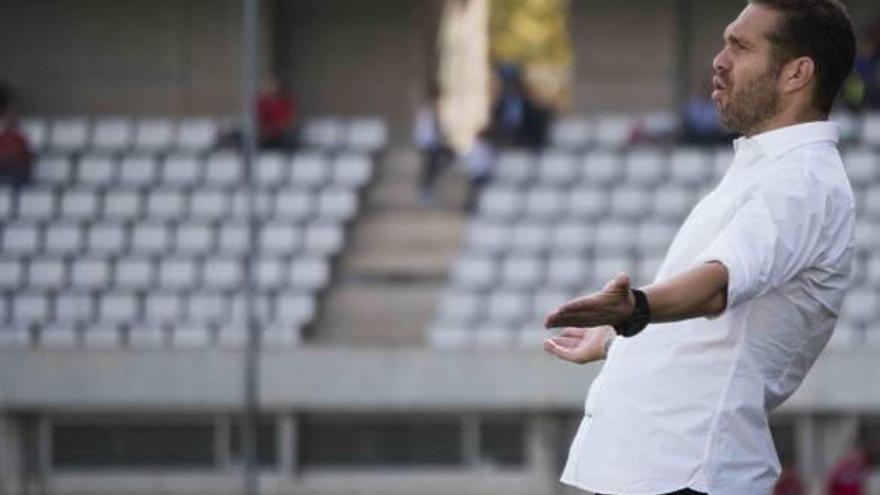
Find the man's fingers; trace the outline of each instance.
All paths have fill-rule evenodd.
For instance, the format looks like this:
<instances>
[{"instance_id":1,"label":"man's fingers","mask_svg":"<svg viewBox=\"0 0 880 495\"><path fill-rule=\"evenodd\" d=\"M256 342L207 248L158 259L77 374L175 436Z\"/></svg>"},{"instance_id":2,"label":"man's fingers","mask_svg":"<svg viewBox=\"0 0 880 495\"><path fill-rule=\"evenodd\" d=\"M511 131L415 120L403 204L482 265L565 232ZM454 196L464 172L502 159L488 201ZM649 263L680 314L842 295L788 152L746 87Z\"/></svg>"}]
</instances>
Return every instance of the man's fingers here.
<instances>
[{"instance_id":1,"label":"man's fingers","mask_svg":"<svg viewBox=\"0 0 880 495\"><path fill-rule=\"evenodd\" d=\"M574 361L571 351L567 349L560 346L551 340L549 339L544 341L544 349L548 352L557 356L558 357L567 361Z\"/></svg>"},{"instance_id":2,"label":"man's fingers","mask_svg":"<svg viewBox=\"0 0 880 495\"><path fill-rule=\"evenodd\" d=\"M572 313L561 313L552 315L546 319L545 326L548 328L571 327L576 327L583 328L596 326L596 322L591 318L589 313L570 312Z\"/></svg>"},{"instance_id":3,"label":"man's fingers","mask_svg":"<svg viewBox=\"0 0 880 495\"><path fill-rule=\"evenodd\" d=\"M582 338L585 334L586 330L582 328L570 327L564 327L560 332L555 335L557 336L578 338Z\"/></svg>"},{"instance_id":4,"label":"man's fingers","mask_svg":"<svg viewBox=\"0 0 880 495\"><path fill-rule=\"evenodd\" d=\"M628 274L624 273L620 273L610 280L603 288L603 292L628 292L630 284L630 279Z\"/></svg>"},{"instance_id":5,"label":"man's fingers","mask_svg":"<svg viewBox=\"0 0 880 495\"><path fill-rule=\"evenodd\" d=\"M556 336L548 339L560 346L565 348L569 348L576 347L583 340L579 338L570 337Z\"/></svg>"}]
</instances>

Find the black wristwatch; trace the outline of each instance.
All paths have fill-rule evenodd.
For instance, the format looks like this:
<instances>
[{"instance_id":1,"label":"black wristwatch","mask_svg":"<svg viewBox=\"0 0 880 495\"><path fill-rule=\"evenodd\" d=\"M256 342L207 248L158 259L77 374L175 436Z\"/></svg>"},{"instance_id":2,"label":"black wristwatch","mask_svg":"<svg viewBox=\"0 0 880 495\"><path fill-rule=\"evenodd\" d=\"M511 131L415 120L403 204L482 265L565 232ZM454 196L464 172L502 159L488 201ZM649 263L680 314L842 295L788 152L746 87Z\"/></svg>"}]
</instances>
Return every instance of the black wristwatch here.
<instances>
[{"instance_id":1,"label":"black wristwatch","mask_svg":"<svg viewBox=\"0 0 880 495\"><path fill-rule=\"evenodd\" d=\"M613 327L618 335L625 337L631 337L636 335L642 331L650 322L650 309L647 298L643 291L636 289L631 289L635 302L632 316L626 321L616 325Z\"/></svg>"}]
</instances>

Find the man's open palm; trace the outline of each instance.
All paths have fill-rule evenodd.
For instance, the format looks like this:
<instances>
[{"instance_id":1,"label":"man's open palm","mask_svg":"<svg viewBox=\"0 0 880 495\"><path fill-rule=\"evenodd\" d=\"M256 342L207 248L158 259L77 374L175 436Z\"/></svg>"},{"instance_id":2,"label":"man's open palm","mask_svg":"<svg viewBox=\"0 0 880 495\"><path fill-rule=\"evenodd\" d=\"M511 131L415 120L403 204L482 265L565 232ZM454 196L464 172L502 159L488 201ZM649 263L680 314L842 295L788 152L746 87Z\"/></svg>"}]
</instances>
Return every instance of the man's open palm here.
<instances>
[{"instance_id":1,"label":"man's open palm","mask_svg":"<svg viewBox=\"0 0 880 495\"><path fill-rule=\"evenodd\" d=\"M606 340L615 334L611 327L604 326L593 328L565 328L557 335L544 341L544 349L548 352L568 361L578 364L583 364L604 359L606 358L605 347Z\"/></svg>"}]
</instances>

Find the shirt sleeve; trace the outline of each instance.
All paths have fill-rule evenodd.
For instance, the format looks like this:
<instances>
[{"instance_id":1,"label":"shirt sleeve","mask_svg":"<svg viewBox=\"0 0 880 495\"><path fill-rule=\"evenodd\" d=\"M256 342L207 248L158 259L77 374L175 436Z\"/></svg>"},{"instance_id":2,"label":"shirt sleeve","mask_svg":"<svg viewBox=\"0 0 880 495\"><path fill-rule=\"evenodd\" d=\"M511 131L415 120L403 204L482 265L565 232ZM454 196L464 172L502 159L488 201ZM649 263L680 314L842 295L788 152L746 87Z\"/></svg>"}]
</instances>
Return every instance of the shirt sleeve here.
<instances>
[{"instance_id":1,"label":"shirt sleeve","mask_svg":"<svg viewBox=\"0 0 880 495\"><path fill-rule=\"evenodd\" d=\"M727 309L762 295L790 281L802 271L812 266L821 255L822 245L822 233L826 207L826 195L807 178L791 181L780 181L771 186L761 186L753 190L728 223L701 254L696 258L696 264L714 261L722 262L728 270Z\"/></svg>"}]
</instances>

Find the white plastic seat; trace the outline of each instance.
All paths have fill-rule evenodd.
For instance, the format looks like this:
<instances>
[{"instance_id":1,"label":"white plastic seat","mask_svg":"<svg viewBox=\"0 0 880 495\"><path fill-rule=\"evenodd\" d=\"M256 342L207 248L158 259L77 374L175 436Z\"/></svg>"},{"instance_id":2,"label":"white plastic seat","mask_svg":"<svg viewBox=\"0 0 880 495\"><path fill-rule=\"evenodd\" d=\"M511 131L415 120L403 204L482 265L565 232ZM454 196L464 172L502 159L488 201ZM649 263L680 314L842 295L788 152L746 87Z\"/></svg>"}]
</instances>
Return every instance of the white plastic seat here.
<instances>
[{"instance_id":1,"label":"white plastic seat","mask_svg":"<svg viewBox=\"0 0 880 495\"><path fill-rule=\"evenodd\" d=\"M880 184L869 187L863 195L863 207L861 213L865 215L867 218L876 219L880 218ZM875 241L878 239L872 239Z\"/></svg>"},{"instance_id":2,"label":"white plastic seat","mask_svg":"<svg viewBox=\"0 0 880 495\"><path fill-rule=\"evenodd\" d=\"M24 285L25 281L25 264L20 261L12 259L0 259L0 290L12 290L17 289Z\"/></svg>"},{"instance_id":3,"label":"white plastic seat","mask_svg":"<svg viewBox=\"0 0 880 495\"><path fill-rule=\"evenodd\" d=\"M695 199L690 189L683 186L665 185L655 190L653 200L652 215L658 218L677 220L683 219L690 211L695 203Z\"/></svg>"},{"instance_id":4,"label":"white plastic seat","mask_svg":"<svg viewBox=\"0 0 880 495\"><path fill-rule=\"evenodd\" d=\"M501 184L516 185L521 185L531 181L537 174L538 160L534 154L524 151L507 151L499 154L495 167L494 176L494 180Z\"/></svg>"},{"instance_id":5,"label":"white plastic seat","mask_svg":"<svg viewBox=\"0 0 880 495\"><path fill-rule=\"evenodd\" d=\"M276 220L296 223L305 221L316 215L317 207L317 196L306 189L294 188L282 189L278 191L275 197L273 214Z\"/></svg>"},{"instance_id":6,"label":"white plastic seat","mask_svg":"<svg viewBox=\"0 0 880 495\"><path fill-rule=\"evenodd\" d=\"M552 234L552 245L555 252L566 254L575 254L581 252L593 244L593 230L590 224L580 221L566 221L556 225Z\"/></svg>"},{"instance_id":7,"label":"white plastic seat","mask_svg":"<svg viewBox=\"0 0 880 495\"><path fill-rule=\"evenodd\" d=\"M861 140L863 144L876 147L880 146L880 112L874 111L865 114L862 124L862 135Z\"/></svg>"},{"instance_id":8,"label":"white plastic seat","mask_svg":"<svg viewBox=\"0 0 880 495\"><path fill-rule=\"evenodd\" d=\"M85 189L76 189L68 188L62 192L60 197L59 214L62 219L75 221L90 220L98 217L100 213L100 197L96 191Z\"/></svg>"},{"instance_id":9,"label":"white plastic seat","mask_svg":"<svg viewBox=\"0 0 880 495\"><path fill-rule=\"evenodd\" d=\"M270 222L263 225L259 237L259 247L262 252L275 255L290 255L298 252L302 244L302 234L299 228L295 225L284 222Z\"/></svg>"},{"instance_id":10,"label":"white plastic seat","mask_svg":"<svg viewBox=\"0 0 880 495\"><path fill-rule=\"evenodd\" d=\"M525 294L519 291L511 291L503 290L491 293L488 298L487 303L487 318L488 322L498 324L514 324L524 322L529 315L529 310L531 306L531 302Z\"/></svg>"},{"instance_id":11,"label":"white plastic seat","mask_svg":"<svg viewBox=\"0 0 880 495\"><path fill-rule=\"evenodd\" d=\"M194 322L207 323L211 322L216 323L222 323L228 320L231 313L230 302L228 297L218 293L209 293L199 292L192 295L188 298L187 305L187 318Z\"/></svg>"},{"instance_id":12,"label":"white plastic seat","mask_svg":"<svg viewBox=\"0 0 880 495\"><path fill-rule=\"evenodd\" d=\"M206 259L203 265L203 271L202 276L204 286L210 290L228 290L243 286L244 282L242 268L242 264L239 259L233 258L219 257Z\"/></svg>"},{"instance_id":13,"label":"white plastic seat","mask_svg":"<svg viewBox=\"0 0 880 495\"><path fill-rule=\"evenodd\" d=\"M118 254L122 252L126 249L126 230L122 224L114 223L101 223L90 226L87 236L87 249L89 253L101 255L107 255Z\"/></svg>"},{"instance_id":14,"label":"white plastic seat","mask_svg":"<svg viewBox=\"0 0 880 495\"><path fill-rule=\"evenodd\" d=\"M241 254L249 249L249 235L247 225L242 223L224 223L218 228L217 237L217 250L220 254L227 255L234 255Z\"/></svg>"},{"instance_id":15,"label":"white plastic seat","mask_svg":"<svg viewBox=\"0 0 880 495\"><path fill-rule=\"evenodd\" d=\"M244 178L244 171L241 157L235 153L223 152L212 155L205 161L204 178L207 185L219 187L229 187L241 184Z\"/></svg>"},{"instance_id":16,"label":"white plastic seat","mask_svg":"<svg viewBox=\"0 0 880 495\"><path fill-rule=\"evenodd\" d=\"M165 184L179 187L192 186L199 184L202 179L202 163L196 156L185 154L174 154L166 157L162 169L162 182Z\"/></svg>"},{"instance_id":17,"label":"white plastic seat","mask_svg":"<svg viewBox=\"0 0 880 495\"><path fill-rule=\"evenodd\" d=\"M312 258L296 258L290 265L290 274L289 278L293 286L298 289L316 291L324 288L328 284L330 276L330 269L328 263L324 260Z\"/></svg>"},{"instance_id":18,"label":"white plastic seat","mask_svg":"<svg viewBox=\"0 0 880 495\"><path fill-rule=\"evenodd\" d=\"M468 326L476 322L482 317L485 312L485 297L478 292L474 292L457 290L445 294L442 299L440 305L437 318L441 323L447 325L451 324L463 326Z\"/></svg>"},{"instance_id":19,"label":"white plastic seat","mask_svg":"<svg viewBox=\"0 0 880 495\"><path fill-rule=\"evenodd\" d=\"M54 310L54 320L59 323L74 324L78 322L92 322L95 318L95 310L92 296L82 293L64 292L58 294L55 299Z\"/></svg>"},{"instance_id":20,"label":"white plastic seat","mask_svg":"<svg viewBox=\"0 0 880 495\"><path fill-rule=\"evenodd\" d=\"M160 288L170 290L190 290L196 288L199 282L198 276L199 272L197 264L193 259L187 258L168 257L160 260L158 274L158 283Z\"/></svg>"},{"instance_id":21,"label":"white plastic seat","mask_svg":"<svg viewBox=\"0 0 880 495\"><path fill-rule=\"evenodd\" d=\"M467 230L467 245L470 250L479 254L484 253L489 254L500 253L508 248L512 230L507 224L478 220L470 223Z\"/></svg>"},{"instance_id":22,"label":"white plastic seat","mask_svg":"<svg viewBox=\"0 0 880 495\"><path fill-rule=\"evenodd\" d=\"M847 151L844 155L843 161L849 178L853 186L861 188L874 184L877 176L877 169L880 164L878 157L871 149L865 148L860 148Z\"/></svg>"},{"instance_id":23,"label":"white plastic seat","mask_svg":"<svg viewBox=\"0 0 880 495\"><path fill-rule=\"evenodd\" d=\"M144 255L161 255L170 250L171 242L171 235L169 227L161 223L142 223L134 226L131 232L130 250L134 253Z\"/></svg>"},{"instance_id":24,"label":"white plastic seat","mask_svg":"<svg viewBox=\"0 0 880 495\"><path fill-rule=\"evenodd\" d=\"M14 207L13 202L14 194L9 188L0 188L0 221L5 222L12 218L14 211Z\"/></svg>"},{"instance_id":25,"label":"white plastic seat","mask_svg":"<svg viewBox=\"0 0 880 495\"><path fill-rule=\"evenodd\" d=\"M318 153L308 152L300 152L294 155L291 166L291 182L296 186L314 188L321 187L329 182L332 172L331 166L327 159L322 155Z\"/></svg>"},{"instance_id":26,"label":"white plastic seat","mask_svg":"<svg viewBox=\"0 0 880 495\"><path fill-rule=\"evenodd\" d=\"M111 156L100 154L88 154L83 156L79 159L78 166L78 172L77 176L80 183L91 186L106 186L114 182L116 177L117 169L115 161Z\"/></svg>"},{"instance_id":27,"label":"white plastic seat","mask_svg":"<svg viewBox=\"0 0 880 495\"><path fill-rule=\"evenodd\" d=\"M617 114L608 114L597 117L595 136L596 144L601 147L616 148L620 147L626 144L630 141L632 131L635 125L635 120L629 116Z\"/></svg>"},{"instance_id":28,"label":"white plastic seat","mask_svg":"<svg viewBox=\"0 0 880 495\"><path fill-rule=\"evenodd\" d=\"M866 281L869 286L876 288L880 288L880 257L872 256L867 259L866 276Z\"/></svg>"},{"instance_id":29,"label":"white plastic seat","mask_svg":"<svg viewBox=\"0 0 880 495\"><path fill-rule=\"evenodd\" d=\"M453 283L460 287L466 288L472 290L485 290L494 286L499 278L499 269L495 261L488 257L481 256L461 257L453 267L452 276Z\"/></svg>"},{"instance_id":30,"label":"white plastic seat","mask_svg":"<svg viewBox=\"0 0 880 495\"><path fill-rule=\"evenodd\" d=\"M492 321L487 321L476 328L471 335L471 340L476 347L482 349L504 349L512 347L516 340L516 329L519 325L512 323Z\"/></svg>"},{"instance_id":31,"label":"white plastic seat","mask_svg":"<svg viewBox=\"0 0 880 495\"><path fill-rule=\"evenodd\" d=\"M473 332L470 330L454 324L445 324L441 322L430 327L427 334L427 342L430 349L454 349L471 348L473 344L472 338Z\"/></svg>"},{"instance_id":32,"label":"white plastic seat","mask_svg":"<svg viewBox=\"0 0 880 495\"><path fill-rule=\"evenodd\" d=\"M114 270L114 287L129 290L142 290L150 288L154 282L154 267L151 261L147 258L124 258L117 261Z\"/></svg>"},{"instance_id":33,"label":"white plastic seat","mask_svg":"<svg viewBox=\"0 0 880 495\"><path fill-rule=\"evenodd\" d=\"M592 274L592 280L594 285L589 292L592 292L599 289L610 280L620 273L633 274L636 267L631 258L625 256L615 255L610 255L606 256L598 256L593 259Z\"/></svg>"},{"instance_id":34,"label":"white plastic seat","mask_svg":"<svg viewBox=\"0 0 880 495\"><path fill-rule=\"evenodd\" d=\"M228 218L232 213L234 201L232 196L225 191L212 189L194 191L190 197L190 214L191 218L202 221L221 220Z\"/></svg>"},{"instance_id":35,"label":"white plastic seat","mask_svg":"<svg viewBox=\"0 0 880 495\"><path fill-rule=\"evenodd\" d=\"M276 321L263 327L260 341L263 347L267 348L290 347L294 347L300 345L303 339L302 330L303 325L284 321Z\"/></svg>"},{"instance_id":36,"label":"white plastic seat","mask_svg":"<svg viewBox=\"0 0 880 495\"><path fill-rule=\"evenodd\" d=\"M340 148L345 138L345 129L343 123L338 119L328 117L316 119L306 122L303 132L303 137L306 144L311 146L328 149Z\"/></svg>"},{"instance_id":37,"label":"white plastic seat","mask_svg":"<svg viewBox=\"0 0 880 495\"><path fill-rule=\"evenodd\" d=\"M182 150L193 152L202 152L211 148L216 142L218 135L218 125L217 121L207 118L190 118L181 120L178 124L176 143L176 148Z\"/></svg>"},{"instance_id":38,"label":"white plastic seat","mask_svg":"<svg viewBox=\"0 0 880 495\"><path fill-rule=\"evenodd\" d=\"M316 302L314 297L308 294L289 292L280 294L276 299L275 304L275 320L295 324L306 324L311 322L314 318L316 314Z\"/></svg>"},{"instance_id":39,"label":"white plastic seat","mask_svg":"<svg viewBox=\"0 0 880 495\"><path fill-rule=\"evenodd\" d=\"M236 294L231 298L230 305L230 320L234 325L234 329L243 336L246 336L248 319L247 296L244 294ZM253 308L253 317L264 327L271 319L271 298L264 294L254 294L252 300Z\"/></svg>"},{"instance_id":40,"label":"white plastic seat","mask_svg":"<svg viewBox=\"0 0 880 495\"><path fill-rule=\"evenodd\" d=\"M567 186L579 180L579 169L578 162L572 154L556 151L549 151L542 154L538 166L538 173L541 183Z\"/></svg>"},{"instance_id":41,"label":"white plastic seat","mask_svg":"<svg viewBox=\"0 0 880 495\"><path fill-rule=\"evenodd\" d=\"M59 258L52 258L43 257L32 260L29 264L28 269L28 287L40 290L50 290L63 288L66 284L66 267L64 261Z\"/></svg>"},{"instance_id":42,"label":"white plastic seat","mask_svg":"<svg viewBox=\"0 0 880 495\"><path fill-rule=\"evenodd\" d=\"M710 157L702 150L691 148L679 148L674 150L669 159L669 177L671 182L688 186L698 186L704 184L711 176L713 172Z\"/></svg>"},{"instance_id":43,"label":"white plastic seat","mask_svg":"<svg viewBox=\"0 0 880 495\"><path fill-rule=\"evenodd\" d=\"M629 222L614 220L600 221L596 226L594 239L596 251L603 253L619 253L627 251L634 245L636 237L636 232L635 225Z\"/></svg>"},{"instance_id":44,"label":"white plastic seat","mask_svg":"<svg viewBox=\"0 0 880 495\"><path fill-rule=\"evenodd\" d=\"M137 298L134 294L112 292L101 295L98 300L99 314L99 318L102 322L125 323L133 322L139 320L139 303Z\"/></svg>"},{"instance_id":45,"label":"white plastic seat","mask_svg":"<svg viewBox=\"0 0 880 495\"><path fill-rule=\"evenodd\" d=\"M67 185L74 181L75 175L75 171L73 162L68 155L51 155L49 156L41 156L36 163L34 172L35 176L35 181L39 184Z\"/></svg>"},{"instance_id":46,"label":"white plastic seat","mask_svg":"<svg viewBox=\"0 0 880 495\"><path fill-rule=\"evenodd\" d=\"M340 226L332 224L318 223L314 223L307 226L304 233L304 249L306 253L314 255L327 257L332 256L340 252L344 244L344 231Z\"/></svg>"},{"instance_id":47,"label":"white plastic seat","mask_svg":"<svg viewBox=\"0 0 880 495\"><path fill-rule=\"evenodd\" d=\"M20 128L27 140L31 148L36 151L40 151L47 146L48 142L49 131L47 122L41 118L24 118L20 124Z\"/></svg>"},{"instance_id":48,"label":"white plastic seat","mask_svg":"<svg viewBox=\"0 0 880 495\"><path fill-rule=\"evenodd\" d=\"M373 117L362 117L353 119L349 122L346 140L347 148L369 152L377 151L385 146L388 140L388 130L386 124L382 119Z\"/></svg>"},{"instance_id":49,"label":"white plastic seat","mask_svg":"<svg viewBox=\"0 0 880 495\"><path fill-rule=\"evenodd\" d=\"M352 189L359 188L368 183L372 176L373 172L373 162L367 155L351 153L346 153L336 157L333 162L333 183L339 186Z\"/></svg>"},{"instance_id":50,"label":"white plastic seat","mask_svg":"<svg viewBox=\"0 0 880 495\"><path fill-rule=\"evenodd\" d=\"M849 291L844 299L840 317L841 322L845 324L852 324L862 326L873 324L876 319L878 298L873 289L854 289Z\"/></svg>"},{"instance_id":51,"label":"white plastic seat","mask_svg":"<svg viewBox=\"0 0 880 495\"><path fill-rule=\"evenodd\" d=\"M563 214L565 210L568 197L567 190L561 188L551 187L539 187L532 188L525 194L525 212L527 217L539 220L554 220Z\"/></svg>"},{"instance_id":52,"label":"white plastic seat","mask_svg":"<svg viewBox=\"0 0 880 495\"><path fill-rule=\"evenodd\" d=\"M73 255L79 252L84 245L82 228L78 224L62 223L54 223L46 230L44 244L44 251L53 255Z\"/></svg>"},{"instance_id":53,"label":"white plastic seat","mask_svg":"<svg viewBox=\"0 0 880 495\"><path fill-rule=\"evenodd\" d=\"M482 193L479 202L479 206L480 214L487 218L510 220L516 218L521 215L524 208L524 195L516 189L505 187L493 186Z\"/></svg>"},{"instance_id":54,"label":"white plastic seat","mask_svg":"<svg viewBox=\"0 0 880 495\"><path fill-rule=\"evenodd\" d=\"M566 289L574 289L582 287L585 281L589 279L589 267L585 257L573 255L569 255L561 257L554 257L550 259L547 269L547 284L551 286Z\"/></svg>"},{"instance_id":55,"label":"white plastic seat","mask_svg":"<svg viewBox=\"0 0 880 495\"><path fill-rule=\"evenodd\" d=\"M257 158L255 165L254 172L255 180L260 187L269 188L274 188L285 184L288 179L290 164L288 157L284 154L275 152L263 152Z\"/></svg>"},{"instance_id":56,"label":"white plastic seat","mask_svg":"<svg viewBox=\"0 0 880 495\"><path fill-rule=\"evenodd\" d=\"M42 241L41 232L37 224L26 222L16 222L4 225L3 232L3 248L2 252L5 254L31 254L40 250Z\"/></svg>"},{"instance_id":57,"label":"white plastic seat","mask_svg":"<svg viewBox=\"0 0 880 495\"><path fill-rule=\"evenodd\" d=\"M654 256L643 257L639 260L637 272L632 274L631 283L635 286L647 285L653 282L664 260L663 255L652 255Z\"/></svg>"},{"instance_id":58,"label":"white plastic seat","mask_svg":"<svg viewBox=\"0 0 880 495\"><path fill-rule=\"evenodd\" d=\"M646 221L638 226L636 232L636 239L635 246L641 253L649 255L661 255L666 252L674 237L677 231L675 224L656 221Z\"/></svg>"},{"instance_id":59,"label":"white plastic seat","mask_svg":"<svg viewBox=\"0 0 880 495\"><path fill-rule=\"evenodd\" d=\"M122 159L119 164L118 179L119 183L128 186L145 186L157 182L159 174L158 163L154 157L149 155L128 155Z\"/></svg>"},{"instance_id":60,"label":"white plastic seat","mask_svg":"<svg viewBox=\"0 0 880 495\"><path fill-rule=\"evenodd\" d=\"M87 147L89 136L89 124L86 118L61 118L56 120L52 123L49 147L52 151L77 152L82 150Z\"/></svg>"},{"instance_id":61,"label":"white plastic seat","mask_svg":"<svg viewBox=\"0 0 880 495\"><path fill-rule=\"evenodd\" d=\"M214 247L214 234L213 229L210 224L198 222L199 223L182 223L177 226L174 238L174 250L179 253L191 255L204 254L210 253Z\"/></svg>"},{"instance_id":62,"label":"white plastic seat","mask_svg":"<svg viewBox=\"0 0 880 495\"><path fill-rule=\"evenodd\" d=\"M110 264L108 260L101 258L78 258L72 261L70 269L70 285L75 290L87 290L102 289L110 285Z\"/></svg>"},{"instance_id":63,"label":"white plastic seat","mask_svg":"<svg viewBox=\"0 0 880 495\"><path fill-rule=\"evenodd\" d=\"M552 226L545 222L523 222L514 226L512 235L502 241L511 248L514 252L531 253L541 253L549 250L552 244Z\"/></svg>"},{"instance_id":64,"label":"white plastic seat","mask_svg":"<svg viewBox=\"0 0 880 495\"><path fill-rule=\"evenodd\" d=\"M171 346L178 349L200 349L208 347L212 344L212 332L207 326L190 322L184 322L172 328L174 329L170 334Z\"/></svg>"},{"instance_id":65,"label":"white plastic seat","mask_svg":"<svg viewBox=\"0 0 880 495\"><path fill-rule=\"evenodd\" d=\"M154 118L148 118L138 121L135 125L133 148L137 151L158 152L166 151L172 147L174 135L174 124L170 119Z\"/></svg>"},{"instance_id":66,"label":"white plastic seat","mask_svg":"<svg viewBox=\"0 0 880 495\"><path fill-rule=\"evenodd\" d=\"M568 117L556 121L552 125L550 131L550 143L555 147L570 149L580 149L590 144L593 137L593 132L592 123L583 118L575 117Z\"/></svg>"},{"instance_id":67,"label":"white plastic seat","mask_svg":"<svg viewBox=\"0 0 880 495\"><path fill-rule=\"evenodd\" d=\"M535 293L532 302L532 321L542 323L544 319L551 311L572 299L572 291L562 289L558 288L542 289ZM582 287L583 281L577 287ZM542 328L542 333L548 333Z\"/></svg>"},{"instance_id":68,"label":"white plastic seat","mask_svg":"<svg viewBox=\"0 0 880 495\"><path fill-rule=\"evenodd\" d=\"M48 297L42 293L32 292L15 293L12 298L12 321L20 323L44 323L49 320L50 312L50 302Z\"/></svg>"},{"instance_id":69,"label":"white plastic seat","mask_svg":"<svg viewBox=\"0 0 880 495\"><path fill-rule=\"evenodd\" d=\"M568 194L568 204L566 209L569 213L569 216L581 220L590 220L602 218L606 215L610 207L608 193L601 188L589 186L591 187L574 187Z\"/></svg>"},{"instance_id":70,"label":"white plastic seat","mask_svg":"<svg viewBox=\"0 0 880 495\"><path fill-rule=\"evenodd\" d=\"M156 188L147 193L145 199L146 203L145 216L147 220L154 221L168 221L182 219L186 214L186 199L183 191L170 188Z\"/></svg>"},{"instance_id":71,"label":"white plastic seat","mask_svg":"<svg viewBox=\"0 0 880 495\"><path fill-rule=\"evenodd\" d=\"M103 209L103 215L105 219L118 220L137 220L142 214L142 203L139 191L128 189L116 189L107 191L104 196Z\"/></svg>"},{"instance_id":72,"label":"white plastic seat","mask_svg":"<svg viewBox=\"0 0 880 495\"><path fill-rule=\"evenodd\" d=\"M144 300L144 320L150 322L160 325L172 324L184 320L185 308L184 299L176 293L158 292L147 294Z\"/></svg>"},{"instance_id":73,"label":"white plastic seat","mask_svg":"<svg viewBox=\"0 0 880 495\"><path fill-rule=\"evenodd\" d=\"M658 149L646 148L648 149L638 149L630 152L625 159L625 179L629 184L644 185L648 186L655 185L664 181L666 173L666 159Z\"/></svg>"},{"instance_id":74,"label":"white plastic seat","mask_svg":"<svg viewBox=\"0 0 880 495\"><path fill-rule=\"evenodd\" d=\"M287 285L287 275L286 264L281 257L267 257L263 256L256 260L254 268L254 275L256 280L256 284L259 290L278 290Z\"/></svg>"},{"instance_id":75,"label":"white plastic seat","mask_svg":"<svg viewBox=\"0 0 880 495\"><path fill-rule=\"evenodd\" d=\"M48 349L68 349L76 347L78 343L78 337L75 325L62 323L51 323L40 326L38 337L40 347Z\"/></svg>"},{"instance_id":76,"label":"white plastic seat","mask_svg":"<svg viewBox=\"0 0 880 495\"><path fill-rule=\"evenodd\" d=\"M504 287L518 289L530 289L536 287L543 282L545 275L545 263L537 257L533 256L518 254L514 254L503 261L501 267L501 282Z\"/></svg>"},{"instance_id":77,"label":"white plastic seat","mask_svg":"<svg viewBox=\"0 0 880 495\"><path fill-rule=\"evenodd\" d=\"M622 180L624 167L619 153L603 150L597 150L587 153L584 157L580 165L582 180L587 184L593 186L616 185Z\"/></svg>"},{"instance_id":78,"label":"white plastic seat","mask_svg":"<svg viewBox=\"0 0 880 495\"><path fill-rule=\"evenodd\" d=\"M55 198L52 190L46 189L24 189L19 192L18 201L18 218L31 221L48 220L54 217L55 213Z\"/></svg>"},{"instance_id":79,"label":"white plastic seat","mask_svg":"<svg viewBox=\"0 0 880 495\"><path fill-rule=\"evenodd\" d=\"M103 118L96 121L93 126L92 143L92 148L98 150L116 152L127 150L131 146L133 138L133 127L132 122L124 118L117 117L113 118Z\"/></svg>"},{"instance_id":80,"label":"white plastic seat","mask_svg":"<svg viewBox=\"0 0 880 495\"><path fill-rule=\"evenodd\" d=\"M333 189L325 188L318 197L317 214L322 220L333 222L344 222L353 218L358 210L358 202L357 195L352 191L344 189Z\"/></svg>"},{"instance_id":81,"label":"white plastic seat","mask_svg":"<svg viewBox=\"0 0 880 495\"><path fill-rule=\"evenodd\" d=\"M631 219L641 219L650 213L652 206L652 197L648 189L638 187L626 186L613 189L610 199L610 211L611 215L618 218Z\"/></svg>"}]
</instances>

